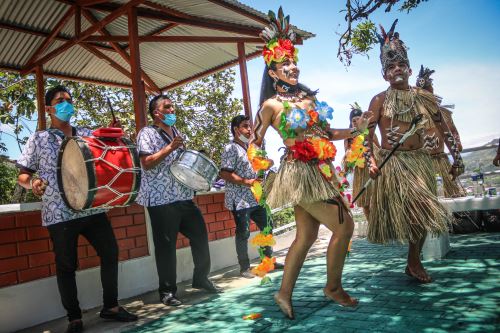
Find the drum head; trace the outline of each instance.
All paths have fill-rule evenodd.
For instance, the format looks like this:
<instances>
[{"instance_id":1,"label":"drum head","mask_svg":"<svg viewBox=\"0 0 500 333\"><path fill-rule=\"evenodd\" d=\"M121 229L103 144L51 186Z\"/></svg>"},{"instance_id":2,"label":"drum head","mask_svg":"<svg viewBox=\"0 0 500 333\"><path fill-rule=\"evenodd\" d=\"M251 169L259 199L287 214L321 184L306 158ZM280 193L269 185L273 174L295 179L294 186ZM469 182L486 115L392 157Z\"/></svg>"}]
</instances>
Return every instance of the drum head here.
<instances>
[{"instance_id":1,"label":"drum head","mask_svg":"<svg viewBox=\"0 0 500 333\"><path fill-rule=\"evenodd\" d=\"M210 185L205 178L200 175L188 167L182 164L174 162L170 167L170 171L175 178L187 187L192 189L196 191L207 191L210 189Z\"/></svg>"},{"instance_id":2,"label":"drum head","mask_svg":"<svg viewBox=\"0 0 500 333\"><path fill-rule=\"evenodd\" d=\"M69 140L66 145L62 154L61 172L62 180L62 189L70 207L76 210L82 210L86 203L89 187L89 181L85 162L83 154L76 140Z\"/></svg>"}]
</instances>

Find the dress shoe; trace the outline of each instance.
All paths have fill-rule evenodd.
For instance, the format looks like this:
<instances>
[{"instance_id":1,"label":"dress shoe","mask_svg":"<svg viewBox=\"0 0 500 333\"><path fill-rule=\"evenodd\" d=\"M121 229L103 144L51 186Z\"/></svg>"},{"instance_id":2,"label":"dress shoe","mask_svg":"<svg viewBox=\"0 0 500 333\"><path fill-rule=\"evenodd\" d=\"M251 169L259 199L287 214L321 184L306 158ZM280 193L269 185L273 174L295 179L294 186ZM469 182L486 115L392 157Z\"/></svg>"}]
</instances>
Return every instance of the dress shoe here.
<instances>
[{"instance_id":1,"label":"dress shoe","mask_svg":"<svg viewBox=\"0 0 500 333\"><path fill-rule=\"evenodd\" d=\"M254 275L250 270L251 269L246 269L248 270L244 270L240 272L240 276L248 279L251 279L255 277L255 273Z\"/></svg>"},{"instance_id":2,"label":"dress shoe","mask_svg":"<svg viewBox=\"0 0 500 333\"><path fill-rule=\"evenodd\" d=\"M216 286L213 282L208 279L204 280L206 281L197 282L193 282L192 285L192 287L196 289L202 289L210 293L222 293L223 291L222 289Z\"/></svg>"},{"instance_id":3,"label":"dress shoe","mask_svg":"<svg viewBox=\"0 0 500 333\"><path fill-rule=\"evenodd\" d=\"M179 306L183 303L173 294L171 293L164 293L166 294L162 294L161 297L160 301L165 305L170 306Z\"/></svg>"},{"instance_id":4,"label":"dress shoe","mask_svg":"<svg viewBox=\"0 0 500 333\"><path fill-rule=\"evenodd\" d=\"M117 312L113 311L109 309L102 309L100 312L100 317L104 319L109 319L121 322L131 322L136 321L138 320L138 316L129 312L122 307L119 307Z\"/></svg>"},{"instance_id":5,"label":"dress shoe","mask_svg":"<svg viewBox=\"0 0 500 333\"><path fill-rule=\"evenodd\" d=\"M66 333L78 333L83 332L83 322L80 320L76 320L70 322L67 327Z\"/></svg>"},{"instance_id":6,"label":"dress shoe","mask_svg":"<svg viewBox=\"0 0 500 333\"><path fill-rule=\"evenodd\" d=\"M284 265L284 264L276 262L274 264L274 270L283 270L285 266Z\"/></svg>"}]
</instances>

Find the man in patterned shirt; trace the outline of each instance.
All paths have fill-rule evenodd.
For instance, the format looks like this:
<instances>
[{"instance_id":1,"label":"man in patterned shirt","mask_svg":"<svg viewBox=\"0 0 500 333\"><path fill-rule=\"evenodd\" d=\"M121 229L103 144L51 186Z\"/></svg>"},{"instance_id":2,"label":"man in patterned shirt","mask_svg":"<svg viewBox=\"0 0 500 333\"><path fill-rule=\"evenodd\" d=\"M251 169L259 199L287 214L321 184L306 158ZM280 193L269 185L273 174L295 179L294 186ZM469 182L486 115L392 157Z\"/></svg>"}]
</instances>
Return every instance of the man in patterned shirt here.
<instances>
[{"instance_id":1,"label":"man in patterned shirt","mask_svg":"<svg viewBox=\"0 0 500 333\"><path fill-rule=\"evenodd\" d=\"M215 293L222 292L207 278L210 271L210 257L207 232L204 220L200 211L193 201L194 191L177 181L170 173L169 168L182 152L183 141L180 133L174 125L176 121L175 108L167 95L158 95L151 100L149 106L150 115L153 120L153 126L144 127L138 134L137 144L142 168L141 187L136 201L147 208L151 221L155 251L156 263L159 279L159 289L160 299L163 304L171 306L178 306L182 304L176 296L176 245L177 235L179 231L189 239L194 263L194 270L192 284L193 288L202 289Z\"/></svg>"},{"instance_id":2,"label":"man in patterned shirt","mask_svg":"<svg viewBox=\"0 0 500 333\"><path fill-rule=\"evenodd\" d=\"M38 131L31 135L26 144L22 154L17 163L20 170L18 181L20 185L27 189L32 189L33 193L42 198L42 224L47 227L52 241L55 258L57 282L62 303L67 312L69 323L67 332L79 332L83 331L82 315L77 296L77 289L75 277L75 272L77 268L77 248L79 235L83 235L95 249L101 261L101 276L104 304L100 314L102 318L120 321L136 321L137 317L118 305L118 248L113 231L104 209L91 209L77 212L69 208L63 200L59 188L56 174L58 153L63 138L73 136L89 136L93 134L90 129L74 127L70 125L69 121L74 112L70 93L66 88L60 86L50 89L46 94L45 99L46 111L51 121L51 126L48 130Z\"/></svg>"},{"instance_id":3,"label":"man in patterned shirt","mask_svg":"<svg viewBox=\"0 0 500 333\"><path fill-rule=\"evenodd\" d=\"M240 267L240 275L246 278L252 278L256 276L250 272L250 264L248 254L248 239L250 235L249 228L250 218L254 221L261 231L267 226L267 214L265 209L257 203L250 189L257 176L250 163L247 156L248 142L252 133L251 125L247 116L240 115L233 118L231 122L231 132L233 136L233 141L226 145L223 153L221 157L221 169L220 176L226 181L225 196L225 205L227 209L232 211L236 225L236 232L235 239L237 256ZM263 249L266 256L271 257L272 253L272 248L268 246ZM283 265L279 263L275 263L275 269L282 269Z\"/></svg>"}]
</instances>

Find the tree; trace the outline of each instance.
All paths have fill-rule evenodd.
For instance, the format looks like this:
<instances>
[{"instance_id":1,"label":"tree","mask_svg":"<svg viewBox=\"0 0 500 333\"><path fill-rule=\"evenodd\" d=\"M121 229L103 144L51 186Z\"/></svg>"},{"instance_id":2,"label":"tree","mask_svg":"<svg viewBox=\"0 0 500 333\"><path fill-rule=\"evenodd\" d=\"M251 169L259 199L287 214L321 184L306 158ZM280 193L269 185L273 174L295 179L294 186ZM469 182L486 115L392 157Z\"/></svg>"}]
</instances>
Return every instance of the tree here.
<instances>
[{"instance_id":1,"label":"tree","mask_svg":"<svg viewBox=\"0 0 500 333\"><path fill-rule=\"evenodd\" d=\"M385 12L390 12L396 3L403 2L399 10L408 13L422 3L429 0L346 0L346 8L340 12L346 12L345 19L347 25L346 30L340 35L338 43L338 51L337 56L346 66L350 65L354 54L366 55L368 51L372 49L373 45L377 43L376 32L376 25L368 18L372 13L385 6Z\"/></svg>"}]
</instances>

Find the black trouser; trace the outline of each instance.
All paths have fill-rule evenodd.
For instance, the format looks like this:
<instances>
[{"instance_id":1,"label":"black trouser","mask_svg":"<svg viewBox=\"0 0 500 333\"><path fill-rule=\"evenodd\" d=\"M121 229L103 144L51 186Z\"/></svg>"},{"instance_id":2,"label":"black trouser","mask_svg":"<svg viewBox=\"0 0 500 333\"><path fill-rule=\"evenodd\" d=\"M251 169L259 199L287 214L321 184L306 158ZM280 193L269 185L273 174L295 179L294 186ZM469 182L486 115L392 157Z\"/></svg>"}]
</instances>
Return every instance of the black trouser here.
<instances>
[{"instance_id":1,"label":"black trouser","mask_svg":"<svg viewBox=\"0 0 500 333\"><path fill-rule=\"evenodd\" d=\"M250 219L254 221L258 228L262 231L267 225L267 216L266 209L259 205L250 208L232 211L236 225L236 231L235 240L237 256L241 271L249 270L250 264L248 254L248 241L250 234L249 227ZM268 257L272 257L272 249L269 245L263 248L264 254Z\"/></svg>"},{"instance_id":2,"label":"black trouser","mask_svg":"<svg viewBox=\"0 0 500 333\"><path fill-rule=\"evenodd\" d=\"M118 305L117 296L118 298L118 248L113 231L106 214L102 213L63 222L48 226L48 230L53 244L53 250L55 254L57 281L62 303L67 312L68 319L70 321L82 318L81 311L77 297L77 288L75 276L75 272L77 268L77 254L78 238L80 234L84 236L95 249L101 261L101 282L103 290L103 298L104 308L109 309Z\"/></svg>"},{"instance_id":3,"label":"black trouser","mask_svg":"<svg viewBox=\"0 0 500 333\"><path fill-rule=\"evenodd\" d=\"M193 280L193 284L206 280L210 271L210 258L207 232L203 217L201 212L192 200L186 200L164 205L147 207L150 216L155 250L156 263L159 279L159 289L160 297L166 293L171 293L175 294L177 290L176 281L176 243L178 231L189 238L194 265Z\"/></svg>"}]
</instances>

